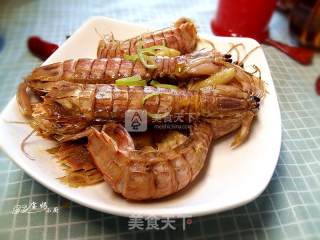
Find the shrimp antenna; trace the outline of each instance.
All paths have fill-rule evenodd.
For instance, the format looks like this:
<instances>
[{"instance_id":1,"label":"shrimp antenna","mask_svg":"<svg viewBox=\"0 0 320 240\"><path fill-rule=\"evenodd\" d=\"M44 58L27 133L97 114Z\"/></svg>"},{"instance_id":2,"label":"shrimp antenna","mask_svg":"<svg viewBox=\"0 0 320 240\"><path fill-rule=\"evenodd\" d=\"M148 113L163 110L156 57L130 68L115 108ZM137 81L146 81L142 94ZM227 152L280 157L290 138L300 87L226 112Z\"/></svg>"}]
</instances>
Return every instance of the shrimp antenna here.
<instances>
[{"instance_id":1,"label":"shrimp antenna","mask_svg":"<svg viewBox=\"0 0 320 240\"><path fill-rule=\"evenodd\" d=\"M8 124L30 124L28 122L20 121L12 121L4 119L2 119L3 121L4 122Z\"/></svg>"},{"instance_id":2,"label":"shrimp antenna","mask_svg":"<svg viewBox=\"0 0 320 240\"><path fill-rule=\"evenodd\" d=\"M250 50L245 56L238 64L239 65L243 64L252 53L261 47L260 45Z\"/></svg>"},{"instance_id":3,"label":"shrimp antenna","mask_svg":"<svg viewBox=\"0 0 320 240\"><path fill-rule=\"evenodd\" d=\"M254 68L254 71L252 72L248 72L247 70L247 73L250 73L248 74L253 75L258 72L259 76L259 79L261 79L261 71L259 67L254 64L253 66L252 64L252 68Z\"/></svg>"},{"instance_id":4,"label":"shrimp antenna","mask_svg":"<svg viewBox=\"0 0 320 240\"><path fill-rule=\"evenodd\" d=\"M94 29L95 31L101 39L102 40L106 43L104 44L108 44L107 40L106 42L106 37L101 33L98 31L96 27Z\"/></svg>"},{"instance_id":5,"label":"shrimp antenna","mask_svg":"<svg viewBox=\"0 0 320 240\"><path fill-rule=\"evenodd\" d=\"M226 54L231 53L231 51L235 50L237 55L237 61L235 62L239 63L240 57L240 53L238 49L238 47L241 47L239 46L243 47L244 50L245 48L245 47L243 43L236 44L232 44L231 42L231 47L227 52ZM239 65L238 63L237 65Z\"/></svg>"},{"instance_id":6,"label":"shrimp antenna","mask_svg":"<svg viewBox=\"0 0 320 240\"><path fill-rule=\"evenodd\" d=\"M111 37L111 40L113 44L116 42L113 32L111 31L109 36Z\"/></svg>"},{"instance_id":7,"label":"shrimp antenna","mask_svg":"<svg viewBox=\"0 0 320 240\"><path fill-rule=\"evenodd\" d=\"M260 80L261 78L261 71L259 67L255 65L252 66L255 68L256 72L258 72L259 76L258 74Z\"/></svg>"},{"instance_id":8,"label":"shrimp antenna","mask_svg":"<svg viewBox=\"0 0 320 240\"><path fill-rule=\"evenodd\" d=\"M25 147L27 140L34 134L36 130L34 130L26 136L22 141L20 147L21 151L23 152L25 156L31 160L37 160L33 158L26 152Z\"/></svg>"},{"instance_id":9,"label":"shrimp antenna","mask_svg":"<svg viewBox=\"0 0 320 240\"><path fill-rule=\"evenodd\" d=\"M216 48L213 42L210 41L206 39L200 38L199 39L200 42L204 42L208 44L212 47L213 50L217 49Z\"/></svg>"}]
</instances>

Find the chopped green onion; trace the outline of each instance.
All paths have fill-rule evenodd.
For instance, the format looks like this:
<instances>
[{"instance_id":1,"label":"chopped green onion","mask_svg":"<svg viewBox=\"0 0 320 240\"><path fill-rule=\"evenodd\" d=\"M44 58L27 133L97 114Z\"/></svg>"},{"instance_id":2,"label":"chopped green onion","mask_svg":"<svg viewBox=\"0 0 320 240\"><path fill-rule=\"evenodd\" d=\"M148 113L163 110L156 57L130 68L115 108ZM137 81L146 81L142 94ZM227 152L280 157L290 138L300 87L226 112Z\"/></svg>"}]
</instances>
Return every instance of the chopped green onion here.
<instances>
[{"instance_id":1,"label":"chopped green onion","mask_svg":"<svg viewBox=\"0 0 320 240\"><path fill-rule=\"evenodd\" d=\"M190 87L189 90L197 90L205 87L218 85L219 84L228 84L236 75L236 69L234 68L227 68L217 73L213 75L212 75L208 78L204 80L200 81L197 82Z\"/></svg>"},{"instance_id":2,"label":"chopped green onion","mask_svg":"<svg viewBox=\"0 0 320 240\"><path fill-rule=\"evenodd\" d=\"M146 80L140 80L140 81L124 82L119 82L117 83L116 81L116 86L145 86L147 85Z\"/></svg>"},{"instance_id":3,"label":"chopped green onion","mask_svg":"<svg viewBox=\"0 0 320 240\"><path fill-rule=\"evenodd\" d=\"M144 66L145 67L149 69L153 69L157 68L157 66L153 58L153 56L166 56L173 57L181 55L181 53L177 50L169 48L163 45L158 45L146 48L143 48L143 42L141 39L137 44L137 54L129 55L125 54L124 57L125 60L132 61L134 62L139 59Z\"/></svg>"},{"instance_id":4,"label":"chopped green onion","mask_svg":"<svg viewBox=\"0 0 320 240\"><path fill-rule=\"evenodd\" d=\"M150 64L149 65L148 60L151 61L154 60L149 56L144 55L142 51L140 50L142 49L137 49L137 53L141 62L144 66L145 67L149 69L156 69L157 67L157 66L154 61L152 61L154 62Z\"/></svg>"},{"instance_id":5,"label":"chopped green onion","mask_svg":"<svg viewBox=\"0 0 320 240\"><path fill-rule=\"evenodd\" d=\"M124 60L130 61L134 62L139 59L139 56L137 54L131 55L129 55L125 54L124 56Z\"/></svg>"},{"instance_id":6,"label":"chopped green onion","mask_svg":"<svg viewBox=\"0 0 320 240\"><path fill-rule=\"evenodd\" d=\"M158 120L164 118L170 114L170 111L162 113L151 113L147 112L147 115L152 118L156 120ZM146 95L142 100L142 105L144 105L146 100L154 96L160 95L163 94L167 94L165 93L153 93Z\"/></svg>"},{"instance_id":7,"label":"chopped green onion","mask_svg":"<svg viewBox=\"0 0 320 240\"><path fill-rule=\"evenodd\" d=\"M142 80L140 75L135 75L135 76L124 78L123 78L116 80L115 85L118 86L146 86L146 80Z\"/></svg>"},{"instance_id":8,"label":"chopped green onion","mask_svg":"<svg viewBox=\"0 0 320 240\"><path fill-rule=\"evenodd\" d=\"M161 113L157 113L155 114L147 112L147 115L153 119L158 120L162 119L166 117L171 113L169 112Z\"/></svg>"},{"instance_id":9,"label":"chopped green onion","mask_svg":"<svg viewBox=\"0 0 320 240\"><path fill-rule=\"evenodd\" d=\"M159 92L155 93L151 93L143 97L142 101L142 105L144 105L146 100L154 96L157 96L161 94L162 93L157 93ZM163 92L162 94L164 94Z\"/></svg>"},{"instance_id":10,"label":"chopped green onion","mask_svg":"<svg viewBox=\"0 0 320 240\"><path fill-rule=\"evenodd\" d=\"M134 75L134 76L123 78L121 78L115 81L117 82L120 81L118 82L127 81L132 81L130 80L138 81L142 80L141 76L139 75Z\"/></svg>"},{"instance_id":11,"label":"chopped green onion","mask_svg":"<svg viewBox=\"0 0 320 240\"><path fill-rule=\"evenodd\" d=\"M148 59L150 62L150 58L144 54L143 43L144 42L140 41L137 44L137 54L139 58L139 59L144 66L145 67L149 69L153 69L157 68L156 64L154 62L151 64L148 63Z\"/></svg>"},{"instance_id":12,"label":"chopped green onion","mask_svg":"<svg viewBox=\"0 0 320 240\"><path fill-rule=\"evenodd\" d=\"M165 46L159 45L155 45L157 46L154 46L146 48L142 48L142 52L151 56L164 56L173 57L181 55L181 54L178 50L169 48Z\"/></svg>"},{"instance_id":13,"label":"chopped green onion","mask_svg":"<svg viewBox=\"0 0 320 240\"><path fill-rule=\"evenodd\" d=\"M167 46L155 45L157 46L153 46L145 49L151 52L156 56L164 56L173 57L180 56L181 54L178 50L166 47Z\"/></svg>"},{"instance_id":14,"label":"chopped green onion","mask_svg":"<svg viewBox=\"0 0 320 240\"><path fill-rule=\"evenodd\" d=\"M178 86L169 84L164 84L157 82L159 81L152 80L150 83L150 85L156 87L161 88L174 89L178 89Z\"/></svg>"}]
</instances>

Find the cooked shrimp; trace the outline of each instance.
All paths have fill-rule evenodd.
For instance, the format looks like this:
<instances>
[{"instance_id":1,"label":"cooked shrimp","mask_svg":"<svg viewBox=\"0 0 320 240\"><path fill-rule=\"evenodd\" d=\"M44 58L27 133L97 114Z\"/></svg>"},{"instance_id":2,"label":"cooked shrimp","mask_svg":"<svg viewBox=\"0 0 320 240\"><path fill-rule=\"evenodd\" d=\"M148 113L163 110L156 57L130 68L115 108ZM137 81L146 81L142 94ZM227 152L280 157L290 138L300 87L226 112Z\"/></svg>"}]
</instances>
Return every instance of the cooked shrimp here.
<instances>
[{"instance_id":1,"label":"cooked shrimp","mask_svg":"<svg viewBox=\"0 0 320 240\"><path fill-rule=\"evenodd\" d=\"M192 52L195 48L198 40L196 27L190 19L182 18L177 21L173 27L158 30L153 32L142 34L138 36L124 41L120 41L112 39L101 39L98 46L97 55L98 58L104 58L121 57L125 55L137 54L137 43L142 41L144 48L151 47L157 45L164 45L170 48L175 49L179 51L183 54Z\"/></svg>"},{"instance_id":2,"label":"cooked shrimp","mask_svg":"<svg viewBox=\"0 0 320 240\"><path fill-rule=\"evenodd\" d=\"M67 134L76 134L95 122L103 122L113 120L120 122L124 122L126 110L145 110L150 117L149 120L155 119L160 122L165 116L178 114L184 123L190 123L205 117L206 118L230 116L240 112L257 109L259 105L256 98L234 86L220 85L210 88L191 91L180 89L170 89L156 88L148 86L142 87L127 87L129 86L118 87L114 85L90 85L74 84L66 82L62 82L44 97L44 102L36 105L33 115L32 124L42 135L58 137Z\"/></svg>"},{"instance_id":3,"label":"cooked shrimp","mask_svg":"<svg viewBox=\"0 0 320 240\"><path fill-rule=\"evenodd\" d=\"M88 149L93 159L96 166L103 175L106 182L111 186L114 191L131 200L144 200L161 198L175 193L189 185L196 177L203 168L212 139L218 138L236 129L241 125L242 115L235 116L237 117L222 120L220 119L212 119L208 122L202 122L196 123L191 127L189 138L173 149L166 149L162 151L149 149L149 151L127 149L125 146L119 147L119 138L114 138L103 132L99 132L95 128L89 136ZM126 133L120 135L130 137ZM127 132L124 128L121 132ZM128 140L121 140L126 141L131 142Z\"/></svg>"},{"instance_id":4,"label":"cooked shrimp","mask_svg":"<svg viewBox=\"0 0 320 240\"><path fill-rule=\"evenodd\" d=\"M117 142L105 133L101 133L95 130L89 137L88 149L92 156L97 167L103 175L107 183L112 187L114 191L119 193L127 199L138 200L154 199L166 196L178 191L183 188L195 178L203 166L212 137L212 130L208 124L200 124L195 126L189 138L185 143L170 151L166 152L153 151L149 152L119 149Z\"/></svg>"},{"instance_id":5,"label":"cooked shrimp","mask_svg":"<svg viewBox=\"0 0 320 240\"><path fill-rule=\"evenodd\" d=\"M25 80L29 88L40 93L45 93L51 90L58 81L65 81L77 83L104 84L111 84L118 79L138 75L144 80L149 80L161 77L168 77L174 79L184 79L192 77L208 76L217 72L224 67L224 62L230 61L229 55L223 55L214 50L201 50L190 54L175 57L159 56L150 57L155 62L156 68L147 68L142 64L140 60L133 61L125 60L122 58L96 59L87 59L67 60L63 62L56 63L36 68L32 72Z\"/></svg>"}]
</instances>

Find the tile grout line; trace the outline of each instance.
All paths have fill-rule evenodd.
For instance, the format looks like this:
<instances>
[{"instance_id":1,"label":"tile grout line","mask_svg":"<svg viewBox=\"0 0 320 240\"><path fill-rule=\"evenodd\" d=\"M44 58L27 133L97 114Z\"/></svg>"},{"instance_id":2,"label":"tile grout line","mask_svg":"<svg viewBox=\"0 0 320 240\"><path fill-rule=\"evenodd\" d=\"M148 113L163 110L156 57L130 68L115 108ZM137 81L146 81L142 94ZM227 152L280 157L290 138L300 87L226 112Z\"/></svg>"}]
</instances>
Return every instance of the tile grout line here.
<instances>
[{"instance_id":1,"label":"tile grout line","mask_svg":"<svg viewBox=\"0 0 320 240\"><path fill-rule=\"evenodd\" d=\"M24 184L20 183L19 188L19 192L17 200L16 205L18 204L18 199L21 199L22 185ZM14 214L12 226L11 231L14 232L14 230L16 222L16 215ZM22 180L24 176L24 172L21 170L20 170L22 174L21 173L20 180ZM12 234L11 239L12 239L14 234Z\"/></svg>"}]
</instances>

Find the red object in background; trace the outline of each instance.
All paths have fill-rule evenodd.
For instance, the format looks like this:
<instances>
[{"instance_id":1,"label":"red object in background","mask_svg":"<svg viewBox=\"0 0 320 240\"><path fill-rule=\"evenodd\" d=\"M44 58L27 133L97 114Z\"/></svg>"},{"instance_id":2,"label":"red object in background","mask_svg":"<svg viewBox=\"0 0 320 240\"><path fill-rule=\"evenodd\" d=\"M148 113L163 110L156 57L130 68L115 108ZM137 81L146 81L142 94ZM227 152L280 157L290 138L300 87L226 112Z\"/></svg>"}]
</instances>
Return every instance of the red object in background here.
<instances>
[{"instance_id":1,"label":"red object in background","mask_svg":"<svg viewBox=\"0 0 320 240\"><path fill-rule=\"evenodd\" d=\"M28 40L28 42L27 42L29 50L35 55L43 60L46 60L58 47L58 45L46 41L37 36L31 36Z\"/></svg>"},{"instance_id":2,"label":"red object in background","mask_svg":"<svg viewBox=\"0 0 320 240\"><path fill-rule=\"evenodd\" d=\"M311 48L320 50L320 0L303 0L297 1L290 13L289 20L289 29L291 30L291 34L296 37L301 45Z\"/></svg>"},{"instance_id":3,"label":"red object in background","mask_svg":"<svg viewBox=\"0 0 320 240\"><path fill-rule=\"evenodd\" d=\"M269 38L268 25L276 5L276 0L259 0L255 1L249 0L219 0L217 15L215 17L211 22L211 27L214 34L224 36L250 37L255 39L261 43L264 43L273 46L288 55L288 56L302 64L311 64L314 54L312 50L299 47L290 46L273 40Z\"/></svg>"},{"instance_id":4,"label":"red object in background","mask_svg":"<svg viewBox=\"0 0 320 240\"><path fill-rule=\"evenodd\" d=\"M293 59L304 65L308 65L308 64L312 63L314 52L313 50L302 47L296 47L290 46L274 40L268 38L262 43L267 44L276 48L283 52Z\"/></svg>"},{"instance_id":5,"label":"red object in background","mask_svg":"<svg viewBox=\"0 0 320 240\"><path fill-rule=\"evenodd\" d=\"M268 37L268 24L276 5L276 0L255 0L257 1L249 0L219 0L218 9L216 17L212 20L211 25L212 31L217 35L226 36L249 37L253 38L261 42Z\"/></svg>"},{"instance_id":6,"label":"red object in background","mask_svg":"<svg viewBox=\"0 0 320 240\"><path fill-rule=\"evenodd\" d=\"M319 76L316 81L315 85L317 94L320 95L320 76Z\"/></svg>"}]
</instances>

